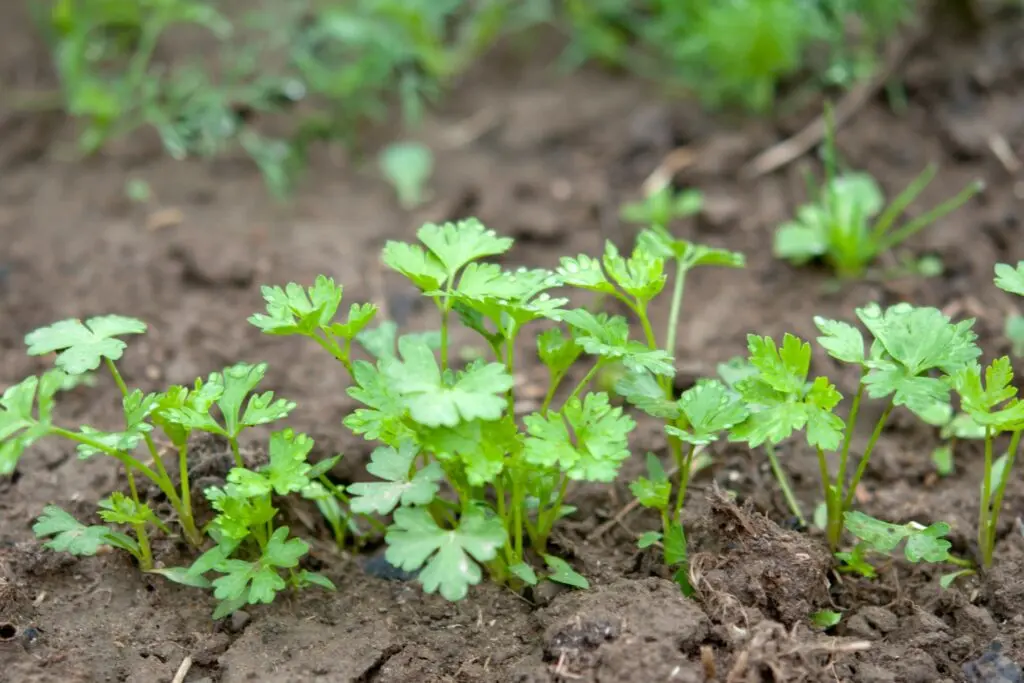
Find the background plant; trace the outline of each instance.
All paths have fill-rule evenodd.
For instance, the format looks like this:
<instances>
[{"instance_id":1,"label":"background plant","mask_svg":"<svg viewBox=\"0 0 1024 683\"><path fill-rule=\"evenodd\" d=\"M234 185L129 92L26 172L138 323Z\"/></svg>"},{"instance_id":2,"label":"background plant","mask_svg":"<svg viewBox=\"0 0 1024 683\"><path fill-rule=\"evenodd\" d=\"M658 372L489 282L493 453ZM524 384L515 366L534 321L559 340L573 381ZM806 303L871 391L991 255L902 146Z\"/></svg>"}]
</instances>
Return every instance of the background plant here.
<instances>
[{"instance_id":1,"label":"background plant","mask_svg":"<svg viewBox=\"0 0 1024 683\"><path fill-rule=\"evenodd\" d=\"M881 189L875 178L866 173L845 171L840 172L830 108L826 113L826 136L824 149L825 181L821 187L813 190L813 202L798 208L796 220L779 226L775 234L773 249L776 256L799 265L821 258L842 278L861 278L873 262L882 254L898 246L922 230L961 206L983 188L981 181L970 184L954 197L896 228L896 221L928 186L937 173L937 168L931 164L887 206Z\"/></svg>"},{"instance_id":2,"label":"background plant","mask_svg":"<svg viewBox=\"0 0 1024 683\"><path fill-rule=\"evenodd\" d=\"M363 124L398 118L405 127L414 127L451 82L501 39L533 40L535 26L553 26L567 38L564 65L574 67L595 60L697 93L708 106L741 105L765 112L772 104L780 81L822 71L813 80L848 85L871 70L878 45L908 14L909 3L845 0L792 3L781 0L744 0L635 3L631 0L556 3L549 0L441 0L424 4L393 0L360 0L342 4L318 1L256 4L239 16L226 16L212 0L52 0L31 5L40 30L49 45L61 84L60 93L16 93L11 99L19 108L63 108L83 124L79 150L92 155L113 140L143 128L155 128L172 157L214 157L238 148L253 158L275 196L286 198L301 176L312 143L338 141L355 148ZM170 60L162 50L176 29L200 26L212 39L206 55ZM259 117L290 113L291 130L266 134ZM808 61L807 56L820 44L831 55L823 65ZM864 27L856 40L844 30L852 17Z\"/></svg>"}]
</instances>

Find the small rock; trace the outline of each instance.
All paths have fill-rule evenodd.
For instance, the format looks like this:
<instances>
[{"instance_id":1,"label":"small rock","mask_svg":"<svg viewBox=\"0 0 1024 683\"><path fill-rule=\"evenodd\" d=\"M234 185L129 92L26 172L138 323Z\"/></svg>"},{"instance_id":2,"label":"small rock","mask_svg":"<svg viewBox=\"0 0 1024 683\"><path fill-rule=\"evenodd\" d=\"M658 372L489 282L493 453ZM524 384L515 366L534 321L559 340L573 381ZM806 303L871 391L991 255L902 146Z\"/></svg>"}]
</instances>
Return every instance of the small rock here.
<instances>
[{"instance_id":1,"label":"small rock","mask_svg":"<svg viewBox=\"0 0 1024 683\"><path fill-rule=\"evenodd\" d=\"M1020 666L1002 653L1002 644L998 642L993 642L985 653L978 658L963 664L963 670L968 683L1020 683L1024 680Z\"/></svg>"},{"instance_id":2,"label":"small rock","mask_svg":"<svg viewBox=\"0 0 1024 683\"><path fill-rule=\"evenodd\" d=\"M228 629L233 633L239 633L251 622L251 615L247 612L243 610L239 610L231 614Z\"/></svg>"},{"instance_id":3,"label":"small rock","mask_svg":"<svg viewBox=\"0 0 1024 683\"><path fill-rule=\"evenodd\" d=\"M363 563L363 569L367 574L376 578L392 581L410 581L416 578L420 572L417 571L411 572L403 570L389 563L384 553L382 552L366 559Z\"/></svg>"},{"instance_id":4,"label":"small rock","mask_svg":"<svg viewBox=\"0 0 1024 683\"><path fill-rule=\"evenodd\" d=\"M898 617L888 610L880 607L868 606L859 610L847 620L846 629L848 634L868 639L876 639L896 629L899 624Z\"/></svg>"}]
</instances>

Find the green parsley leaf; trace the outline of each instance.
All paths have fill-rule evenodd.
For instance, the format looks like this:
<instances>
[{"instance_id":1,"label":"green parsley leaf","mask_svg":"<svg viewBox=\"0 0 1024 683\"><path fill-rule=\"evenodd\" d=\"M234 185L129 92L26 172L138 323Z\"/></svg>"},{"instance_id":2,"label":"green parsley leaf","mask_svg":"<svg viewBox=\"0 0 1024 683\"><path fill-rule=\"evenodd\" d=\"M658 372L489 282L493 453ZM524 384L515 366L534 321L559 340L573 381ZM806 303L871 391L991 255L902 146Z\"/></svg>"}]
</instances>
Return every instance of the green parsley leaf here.
<instances>
[{"instance_id":1,"label":"green parsley leaf","mask_svg":"<svg viewBox=\"0 0 1024 683\"><path fill-rule=\"evenodd\" d=\"M522 450L521 437L514 416L506 415L499 420L491 421L477 420L461 423L455 426L421 430L420 439L424 450L434 453L439 460L446 462L456 457L461 463L470 486L482 486L492 483L504 471L507 461Z\"/></svg>"},{"instance_id":2,"label":"green parsley leaf","mask_svg":"<svg viewBox=\"0 0 1024 683\"><path fill-rule=\"evenodd\" d=\"M574 309L562 313L560 317L571 327L576 343L583 348L586 353L598 356L606 360L621 362L628 370L640 372L645 370L657 375L666 376L673 376L675 372L672 356L664 350L651 348L637 341L629 339L629 325L623 316L609 316L603 313L594 314L584 309Z\"/></svg>"},{"instance_id":3,"label":"green parsley leaf","mask_svg":"<svg viewBox=\"0 0 1024 683\"><path fill-rule=\"evenodd\" d=\"M537 585L538 581L538 577L532 567L524 562L520 562L508 567L508 571L528 585L533 586Z\"/></svg>"},{"instance_id":4,"label":"green parsley leaf","mask_svg":"<svg viewBox=\"0 0 1024 683\"><path fill-rule=\"evenodd\" d=\"M448 281L448 275L444 266L436 256L419 245L389 240L385 245L382 257L385 264L393 270L402 274L418 288L423 291L432 291L440 288Z\"/></svg>"},{"instance_id":5,"label":"green parsley leaf","mask_svg":"<svg viewBox=\"0 0 1024 683\"><path fill-rule=\"evenodd\" d=\"M560 328L551 328L538 335L537 341L538 355L553 377L563 376L584 351L571 337L566 336Z\"/></svg>"},{"instance_id":6,"label":"green parsley leaf","mask_svg":"<svg viewBox=\"0 0 1024 683\"><path fill-rule=\"evenodd\" d=\"M584 590L589 589L590 585L586 578L574 570L572 566L564 560L556 556L545 554L543 556L544 560L551 572L547 575L548 580Z\"/></svg>"},{"instance_id":7,"label":"green parsley leaf","mask_svg":"<svg viewBox=\"0 0 1024 683\"><path fill-rule=\"evenodd\" d=\"M836 625L841 621L842 615L838 612L830 610L820 610L811 614L811 621L814 626L820 629L827 629Z\"/></svg>"},{"instance_id":8,"label":"green parsley leaf","mask_svg":"<svg viewBox=\"0 0 1024 683\"><path fill-rule=\"evenodd\" d=\"M686 536L682 525L677 521L670 522L667 534L664 540L664 555L666 565L671 566L679 564L686 565L688 558L688 546Z\"/></svg>"},{"instance_id":9,"label":"green parsley leaf","mask_svg":"<svg viewBox=\"0 0 1024 683\"><path fill-rule=\"evenodd\" d=\"M494 231L487 229L476 217L441 225L427 224L419 229L416 236L429 250L446 271L449 280L462 268L471 262L490 256L496 256L507 252L512 246L514 241L509 238L498 237Z\"/></svg>"},{"instance_id":10,"label":"green parsley leaf","mask_svg":"<svg viewBox=\"0 0 1024 683\"><path fill-rule=\"evenodd\" d=\"M1017 399L1018 390L1013 385L1014 376L1012 364L1009 357L1004 356L993 361L985 370L985 380L983 386L980 365L976 363L961 369L953 375L953 385L960 397L962 408L974 423L982 428L990 427L997 431L1015 431L1024 427L1024 404Z\"/></svg>"},{"instance_id":11,"label":"green parsley leaf","mask_svg":"<svg viewBox=\"0 0 1024 683\"><path fill-rule=\"evenodd\" d=\"M584 254L574 257L564 257L560 259L561 264L556 272L565 285L591 291L618 296L618 292L614 286L606 277L600 261Z\"/></svg>"},{"instance_id":12,"label":"green parsley leaf","mask_svg":"<svg viewBox=\"0 0 1024 683\"><path fill-rule=\"evenodd\" d=\"M681 417L681 409L679 403L666 398L665 391L658 383L654 376L646 371L629 371L615 382L615 392L633 406L654 417L673 421Z\"/></svg>"},{"instance_id":13,"label":"green parsley leaf","mask_svg":"<svg viewBox=\"0 0 1024 683\"><path fill-rule=\"evenodd\" d=\"M642 550L650 547L662 540L662 533L655 531L646 531L637 540L637 548Z\"/></svg>"},{"instance_id":14,"label":"green parsley leaf","mask_svg":"<svg viewBox=\"0 0 1024 683\"><path fill-rule=\"evenodd\" d=\"M268 391L261 394L251 393L265 376L267 367L265 363L255 364L239 363L219 373L212 373L206 383L210 388L204 398L216 396L215 401L224 419L224 425L219 424L208 411L211 407L205 400L176 408L168 408L162 411L164 419L188 429L197 429L229 438L237 438L245 428L266 424L286 417L297 406L294 402L284 399L275 400L274 392Z\"/></svg>"},{"instance_id":15,"label":"green parsley leaf","mask_svg":"<svg viewBox=\"0 0 1024 683\"><path fill-rule=\"evenodd\" d=\"M641 201L625 203L621 208L620 215L622 219L628 222L650 225L660 228L669 224L673 219L685 217L699 212L703 204L703 194L697 190L684 190L676 193L670 185L666 185L651 193Z\"/></svg>"},{"instance_id":16,"label":"green parsley leaf","mask_svg":"<svg viewBox=\"0 0 1024 683\"><path fill-rule=\"evenodd\" d=\"M403 337L400 341L401 361L386 362L381 368L389 385L397 389L402 404L414 421L427 427L454 426L462 422L476 419L497 420L503 413L507 403L503 394L513 386L514 381L502 364L477 362L470 364L465 371L456 373L451 381L442 374L432 350L422 341Z\"/></svg>"},{"instance_id":17,"label":"green parsley leaf","mask_svg":"<svg viewBox=\"0 0 1024 683\"><path fill-rule=\"evenodd\" d=\"M444 475L439 463L432 462L417 471L413 466L419 452L417 445L407 441L398 448L382 447L375 449L366 471L384 481L376 482L362 482L351 484L348 489L352 497L351 508L354 512L366 514L372 513L387 514L400 505L427 505L433 500L439 489L439 483Z\"/></svg>"},{"instance_id":18,"label":"green parsley leaf","mask_svg":"<svg viewBox=\"0 0 1024 683\"><path fill-rule=\"evenodd\" d=\"M649 254L660 258L674 260L682 272L698 266L711 266L735 268L745 267L745 257L742 253L696 244L685 240L674 238L664 225L655 224L641 231L637 239L638 245Z\"/></svg>"},{"instance_id":19,"label":"green parsley leaf","mask_svg":"<svg viewBox=\"0 0 1024 683\"><path fill-rule=\"evenodd\" d=\"M87 526L82 524L63 509L53 505L47 505L32 528L37 538L53 537L43 545L58 552L66 552L78 556L91 556L96 554L102 546L109 544L109 531L106 527L97 525Z\"/></svg>"},{"instance_id":20,"label":"green parsley leaf","mask_svg":"<svg viewBox=\"0 0 1024 683\"><path fill-rule=\"evenodd\" d=\"M1011 293L1024 296L1024 261L1019 261L1015 268L1007 264L995 264L995 283L997 287Z\"/></svg>"},{"instance_id":21,"label":"green parsley leaf","mask_svg":"<svg viewBox=\"0 0 1024 683\"><path fill-rule=\"evenodd\" d=\"M781 349L777 347L774 339L768 336L748 335L749 362L759 371L759 380L776 391L787 394L799 393L804 390L810 365L811 355L811 346L794 335L785 333Z\"/></svg>"},{"instance_id":22,"label":"green parsley leaf","mask_svg":"<svg viewBox=\"0 0 1024 683\"><path fill-rule=\"evenodd\" d=\"M815 315L814 322L823 335L817 338L818 343L834 358L843 362L853 364L863 364L866 358L865 354L863 334L857 328L845 322L831 320Z\"/></svg>"},{"instance_id":23,"label":"green parsley leaf","mask_svg":"<svg viewBox=\"0 0 1024 683\"><path fill-rule=\"evenodd\" d=\"M266 303L267 314L259 313L250 316L249 322L267 334L276 335L290 335L294 334L311 335L319 328L328 327L334 317L343 298L343 287L330 278L320 275L314 280L314 285L305 290L297 283L289 283L283 288L279 286L261 286L262 295Z\"/></svg>"},{"instance_id":24,"label":"green parsley leaf","mask_svg":"<svg viewBox=\"0 0 1024 683\"><path fill-rule=\"evenodd\" d=\"M113 361L120 359L127 344L116 337L124 335L145 333L147 325L137 319L114 315L92 317L84 322L77 319L67 319L36 330L26 335L25 342L28 347L28 354L34 356L57 352L56 366L72 376L96 370L104 358Z\"/></svg>"},{"instance_id":25,"label":"green parsley leaf","mask_svg":"<svg viewBox=\"0 0 1024 683\"><path fill-rule=\"evenodd\" d=\"M203 492L213 508L219 512L211 524L214 530L226 539L234 541L242 541L250 535L252 528L271 522L277 513L269 496L264 495L248 496L246 490L230 482L224 488L210 487Z\"/></svg>"},{"instance_id":26,"label":"green parsley leaf","mask_svg":"<svg viewBox=\"0 0 1024 683\"><path fill-rule=\"evenodd\" d=\"M810 445L833 451L842 441L845 425L841 418L832 412L842 397L826 377L818 377L809 386L806 381L810 360L810 345L791 335L786 335L781 352L770 338L751 335L749 339L751 352L750 363L757 370L757 374L738 381L735 387L750 411L750 415L731 430L730 441L744 441L754 448L766 442L776 444L787 438L795 431L807 428L806 436Z\"/></svg>"},{"instance_id":27,"label":"green parsley leaf","mask_svg":"<svg viewBox=\"0 0 1024 683\"><path fill-rule=\"evenodd\" d=\"M506 543L507 536L500 518L473 511L463 516L458 528L450 530L440 528L425 508L401 507L394 511L394 522L386 536L388 546L385 557L390 564L408 572L414 571L427 564L418 576L426 593L438 592L449 601L456 601L465 597L469 586L478 584L483 576L478 562L485 563L495 558L498 550Z\"/></svg>"},{"instance_id":28,"label":"green parsley leaf","mask_svg":"<svg viewBox=\"0 0 1024 683\"><path fill-rule=\"evenodd\" d=\"M545 467L558 466L570 479L590 481L613 481L622 462L629 457L628 436L635 426L635 422L618 407L612 407L606 393L590 393L581 401L577 398L570 399L561 412L550 411L545 415L534 413L524 418L528 434L525 443L524 455L527 462Z\"/></svg>"},{"instance_id":29,"label":"green parsley leaf","mask_svg":"<svg viewBox=\"0 0 1024 683\"><path fill-rule=\"evenodd\" d=\"M678 438L684 442L695 445L710 444L717 440L723 432L742 422L748 415L748 411L741 398L727 388L723 383L716 380L702 380L682 394L678 402L681 414L676 425L667 425L665 429L667 433Z\"/></svg>"},{"instance_id":30,"label":"green parsley leaf","mask_svg":"<svg viewBox=\"0 0 1024 683\"><path fill-rule=\"evenodd\" d=\"M624 291L638 301L648 302L654 299L663 289L667 280L664 270L664 260L650 253L640 245L636 248L628 259L622 257L613 243L609 241L606 245L603 261L604 268L610 278Z\"/></svg>"},{"instance_id":31,"label":"green parsley leaf","mask_svg":"<svg viewBox=\"0 0 1024 683\"><path fill-rule=\"evenodd\" d=\"M857 310L857 315L893 361L904 367L908 376L917 376L935 368L950 375L978 358L982 354L976 343L977 336L972 329L975 320L970 319L957 323L951 323L949 317L934 307L917 307L904 303L894 304L883 311L877 304L873 303ZM869 361L869 367L876 361ZM872 394L876 398L881 396Z\"/></svg>"},{"instance_id":32,"label":"green parsley leaf","mask_svg":"<svg viewBox=\"0 0 1024 683\"><path fill-rule=\"evenodd\" d=\"M357 409L344 418L343 424L358 435L362 435L368 440L379 440L389 444L396 444L405 439L412 438L416 435L411 428L405 424L406 409L398 390L378 368L365 361L354 361L353 366L353 374L354 384L347 390L350 396L368 407Z\"/></svg>"},{"instance_id":33,"label":"green parsley leaf","mask_svg":"<svg viewBox=\"0 0 1024 683\"><path fill-rule=\"evenodd\" d=\"M314 445L314 440L304 434L296 434L291 428L271 433L269 449L269 463L256 472L243 468L236 467L231 469L227 476L227 481L234 485L239 494L246 497L264 496L272 492L282 495L303 490L310 482L311 467L308 462L308 456Z\"/></svg>"},{"instance_id":34,"label":"green parsley leaf","mask_svg":"<svg viewBox=\"0 0 1024 683\"><path fill-rule=\"evenodd\" d=\"M903 525L898 525L878 520L858 511L844 512L845 529L864 542L870 549L887 554L892 552L902 541L906 540L904 555L909 562L916 563L923 561L933 563L942 562L948 560L951 543L943 538L950 530L949 524L937 523L926 527L913 522Z\"/></svg>"},{"instance_id":35,"label":"green parsley leaf","mask_svg":"<svg viewBox=\"0 0 1024 683\"><path fill-rule=\"evenodd\" d=\"M100 500L98 504L100 518L107 523L132 525L141 524L146 524L155 520L155 516L152 510L144 503L137 503L132 499L119 492L114 492L107 498Z\"/></svg>"},{"instance_id":36,"label":"green parsley leaf","mask_svg":"<svg viewBox=\"0 0 1024 683\"><path fill-rule=\"evenodd\" d=\"M21 456L27 448L49 433L52 422L53 397L60 388L63 378L68 377L61 370L51 370L40 378L32 376L8 388L0 398L0 476L13 473Z\"/></svg>"},{"instance_id":37,"label":"green parsley leaf","mask_svg":"<svg viewBox=\"0 0 1024 683\"><path fill-rule=\"evenodd\" d=\"M641 477L630 484L630 490L641 505L647 508L659 510L666 510L669 504L672 487L659 459L652 453L646 453L647 478ZM660 540L660 533L658 539L654 540Z\"/></svg>"},{"instance_id":38,"label":"green parsley leaf","mask_svg":"<svg viewBox=\"0 0 1024 683\"><path fill-rule=\"evenodd\" d=\"M375 303L351 304L345 323L333 323L328 329L336 337L348 341L352 341L372 322L379 310Z\"/></svg>"}]
</instances>

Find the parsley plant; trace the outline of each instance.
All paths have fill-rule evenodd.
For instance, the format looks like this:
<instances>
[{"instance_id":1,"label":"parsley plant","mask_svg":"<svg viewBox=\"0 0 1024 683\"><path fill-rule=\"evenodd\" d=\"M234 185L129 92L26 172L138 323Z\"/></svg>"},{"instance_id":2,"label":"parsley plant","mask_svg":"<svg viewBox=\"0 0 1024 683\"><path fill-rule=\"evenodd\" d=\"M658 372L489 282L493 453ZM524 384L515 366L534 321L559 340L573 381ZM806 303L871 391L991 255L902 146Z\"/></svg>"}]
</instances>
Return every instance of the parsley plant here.
<instances>
[{"instance_id":1,"label":"parsley plant","mask_svg":"<svg viewBox=\"0 0 1024 683\"><path fill-rule=\"evenodd\" d=\"M825 142L826 183L815 191L814 202L798 209L796 220L779 226L774 239L774 253L778 257L799 265L822 258L840 278L861 278L878 256L898 246L917 233L958 208L983 189L981 181L970 184L955 196L903 225L896 227L896 221L930 183L938 170L934 165L929 166L887 206L882 192L876 180L870 174L859 172L836 173L838 162L830 110L826 110L827 132Z\"/></svg>"}]
</instances>

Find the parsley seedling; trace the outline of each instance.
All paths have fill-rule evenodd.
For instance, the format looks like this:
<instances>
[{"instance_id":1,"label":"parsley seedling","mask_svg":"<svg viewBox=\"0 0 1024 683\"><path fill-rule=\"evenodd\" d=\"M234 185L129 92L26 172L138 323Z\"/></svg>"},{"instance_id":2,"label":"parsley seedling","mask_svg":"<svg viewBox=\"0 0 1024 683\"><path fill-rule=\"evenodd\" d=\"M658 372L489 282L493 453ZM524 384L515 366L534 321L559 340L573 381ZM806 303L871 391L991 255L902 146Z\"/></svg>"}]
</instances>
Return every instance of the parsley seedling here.
<instances>
[{"instance_id":1,"label":"parsley seedling","mask_svg":"<svg viewBox=\"0 0 1024 683\"><path fill-rule=\"evenodd\" d=\"M845 528L859 540L851 551L835 553L844 564L839 570L871 578L877 576L876 570L867 559L870 552L889 555L903 542L905 560L914 563L924 562L935 563L950 562L958 565L965 562L949 554L951 543L944 538L950 531L949 525L942 522L926 526L915 522L899 525L878 520L858 511L845 512Z\"/></svg>"},{"instance_id":2,"label":"parsley seedling","mask_svg":"<svg viewBox=\"0 0 1024 683\"><path fill-rule=\"evenodd\" d=\"M1024 404L1018 397L1018 389L1014 385L1014 371L1009 357L1004 356L993 361L984 369L976 361L961 368L952 377L953 386L960 398L962 410L984 431L984 468L980 494L978 529L978 543L982 568L987 569L992 565L998 522L1005 492L1017 454L1024 429ZM1006 264L995 265L995 285L1005 291L1024 297L1024 261L1015 268ZM1010 441L1007 453L996 460L993 453L994 439L1003 434L1010 434Z\"/></svg>"},{"instance_id":3,"label":"parsley seedling","mask_svg":"<svg viewBox=\"0 0 1024 683\"><path fill-rule=\"evenodd\" d=\"M800 430L817 453L826 503L826 536L833 551L839 546L843 529L843 515L850 507L873 450L894 407L903 406L920 415L933 411L936 403L949 403L950 377L973 362L980 354L971 320L954 324L937 309L898 304L883 310L874 303L857 310L857 315L874 338L867 352L863 333L852 325L819 317L814 320L822 335L817 341L834 359L860 367L861 378L846 422L833 412L843 398L826 376L809 380L811 345L787 333L780 348L770 337L749 336L750 362L757 370L757 374L737 382L736 388L752 410L749 418L733 429L729 438L756 446L766 443L776 444ZM850 451L863 396L887 400L851 480L847 480ZM834 477L830 474L825 453L840 449L839 469ZM938 371L944 378L932 376Z\"/></svg>"},{"instance_id":4,"label":"parsley seedling","mask_svg":"<svg viewBox=\"0 0 1024 683\"><path fill-rule=\"evenodd\" d=\"M186 540L197 548L204 544L206 534L197 527L193 511L189 473L189 445L192 434L198 430L227 439L237 466L232 476L251 488L261 475L246 470L239 449L239 437L246 428L270 423L286 417L296 404L274 396L273 392L254 393L266 371L266 365L237 364L196 382L193 387L173 386L158 394L129 389L116 365L128 345L120 337L143 333L147 326L139 320L111 315L84 320L64 320L26 335L29 355L55 354L55 368L39 377L30 377L8 389L0 400L0 465L3 473L12 473L25 449L44 436L59 436L75 443L80 459L104 454L118 460L125 468L130 495L115 493L99 503L99 517L109 525L130 527L134 538L112 528L88 527L68 521L71 517L48 508L36 529L39 536L55 536L47 545L60 550L69 534L97 541L68 547L78 554L94 553L101 544L121 548L135 557L144 571L154 569L149 536L151 526L169 535L170 529L139 496L136 478L139 474L153 483L167 499ZM55 424L52 419L54 395L82 381L104 364L122 394L123 429L108 432L84 425L73 431ZM276 459L281 448L272 443L269 486L280 495L297 491L316 501L338 532L348 525L340 506L347 503L346 495L322 475L337 459L326 461L309 475L309 467ZM177 482L168 471L153 435L159 429L178 458ZM149 453L149 464L134 453L141 445Z\"/></svg>"},{"instance_id":5,"label":"parsley seedling","mask_svg":"<svg viewBox=\"0 0 1024 683\"><path fill-rule=\"evenodd\" d=\"M830 108L826 113L825 165L826 177L824 185L816 191L814 202L798 209L796 220L780 226L775 235L774 252L776 256L798 265L820 258L824 259L840 278L861 278L878 256L899 245L936 221L954 211L983 189L981 181L970 184L955 196L903 225L896 227L896 221L932 181L937 171L936 166L929 166L887 206L878 183L867 173L837 173L838 162Z\"/></svg>"},{"instance_id":6,"label":"parsley seedling","mask_svg":"<svg viewBox=\"0 0 1024 683\"><path fill-rule=\"evenodd\" d=\"M558 270L528 269L507 270L486 260L506 253L513 245L474 219L421 227L415 243L387 242L382 260L434 302L441 321L438 335L411 334L398 336L392 323L371 330L351 325L340 334L333 320L341 290L322 278L308 291L292 283L285 288L264 288L269 313L254 316L251 322L272 334L298 334L312 338L341 362L353 381L348 393L363 405L343 420L353 432L385 445L375 451L368 469L378 480L349 486L353 511L393 516L387 536L389 561L408 571L419 570L425 588L456 600L481 579L484 565L495 580L533 584L542 578L582 587L586 581L547 549L555 523L573 510L564 501L573 481L611 482L629 453L628 438L636 423L603 392L587 390L600 369L619 363L665 403L677 405L671 397L672 356L657 345L648 314L649 304L666 286L665 258L675 262L680 280L690 267L711 263L741 265L741 256L673 240L664 229L655 229L626 257L609 243L602 258L563 258ZM518 419L515 381L517 342L526 326L539 321L558 324L537 335L537 355L549 372L549 385L539 409ZM593 292L622 301L638 318L646 341L633 340L625 317L567 307L568 299L551 293L561 287ZM671 422L692 444L687 455L679 448L679 462L692 463L697 448L719 424L698 405L685 404ZM483 339L492 358L477 357L462 367L453 367L450 325L456 319ZM557 400L564 380L578 361L586 358L590 368L563 399ZM375 362L353 358L351 341L358 341ZM540 578L531 563L541 559L549 572ZM677 286L676 309L681 302L682 286Z\"/></svg>"},{"instance_id":7,"label":"parsley seedling","mask_svg":"<svg viewBox=\"0 0 1024 683\"><path fill-rule=\"evenodd\" d=\"M310 465L306 459L314 444L311 438L288 429L270 435L269 463L257 471L236 467L229 471L224 487L209 487L204 493L217 513L207 529L217 544L198 558L190 567L154 570L169 579L187 585L214 589L214 596L221 601L213 614L215 619L223 618L246 604L271 603L278 592L289 586L301 588L314 584L333 591L334 585L323 576L306 570L296 571L299 561L309 550L308 544L300 539L288 537L288 527L273 527L277 512L271 496L298 493L311 497L307 491L319 483L315 479L325 471L323 467ZM205 576L211 572L220 574L211 581ZM287 571L288 580L281 577L282 569Z\"/></svg>"}]
</instances>

